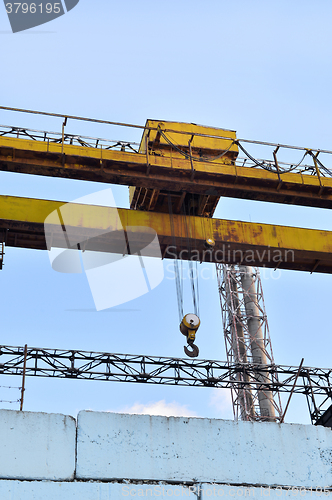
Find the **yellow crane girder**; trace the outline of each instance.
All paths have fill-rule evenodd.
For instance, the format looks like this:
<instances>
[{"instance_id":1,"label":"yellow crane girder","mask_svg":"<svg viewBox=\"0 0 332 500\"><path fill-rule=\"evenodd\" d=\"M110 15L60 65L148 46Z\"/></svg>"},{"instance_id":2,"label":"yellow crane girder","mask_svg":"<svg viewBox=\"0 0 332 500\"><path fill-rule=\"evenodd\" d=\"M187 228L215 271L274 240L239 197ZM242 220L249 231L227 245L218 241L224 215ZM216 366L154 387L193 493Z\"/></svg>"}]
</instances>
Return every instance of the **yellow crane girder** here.
<instances>
[{"instance_id":1,"label":"yellow crane girder","mask_svg":"<svg viewBox=\"0 0 332 500\"><path fill-rule=\"evenodd\" d=\"M136 248L143 248L145 243L152 239L154 231L158 236L162 258L175 258L190 259L207 262L222 262L263 267L332 273L332 232L319 230L218 219L121 209L8 196L0 196L0 228L5 232L5 245L28 248L47 249L43 224L47 221L47 232L52 234L52 246L64 247L63 229L76 233L81 249L126 254L131 249L124 245L124 239Z\"/></svg>"},{"instance_id":2,"label":"yellow crane girder","mask_svg":"<svg viewBox=\"0 0 332 500\"><path fill-rule=\"evenodd\" d=\"M100 148L77 146L52 142L0 137L0 170L14 172L93 181L126 185L153 191L153 195L162 191L172 191L180 194L193 193L207 197L218 197L222 196L326 208L332 208L332 178L291 172L279 174L260 168L251 168L236 165L228 160L212 162L201 161L195 157L191 163L189 158L179 158L171 155L159 156L154 154L123 151L107 150ZM148 209L153 210L154 205L153 198Z\"/></svg>"}]
</instances>

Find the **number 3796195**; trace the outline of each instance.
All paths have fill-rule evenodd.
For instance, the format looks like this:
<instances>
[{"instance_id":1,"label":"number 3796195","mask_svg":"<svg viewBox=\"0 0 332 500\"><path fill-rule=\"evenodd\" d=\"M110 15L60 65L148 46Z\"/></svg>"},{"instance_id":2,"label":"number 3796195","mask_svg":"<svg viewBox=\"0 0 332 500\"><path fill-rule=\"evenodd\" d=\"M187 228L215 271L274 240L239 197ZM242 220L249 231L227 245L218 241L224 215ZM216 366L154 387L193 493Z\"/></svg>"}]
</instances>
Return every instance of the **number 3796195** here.
<instances>
[{"instance_id":1,"label":"number 3796195","mask_svg":"<svg viewBox=\"0 0 332 500\"><path fill-rule=\"evenodd\" d=\"M47 3L46 5L42 3L38 4L39 3L30 3L32 4L24 3L6 3L6 10L8 14L13 14L11 13L17 14L21 13L25 14L29 13L33 14L40 13L45 13L50 14L52 13L57 14L61 14L61 3Z\"/></svg>"}]
</instances>

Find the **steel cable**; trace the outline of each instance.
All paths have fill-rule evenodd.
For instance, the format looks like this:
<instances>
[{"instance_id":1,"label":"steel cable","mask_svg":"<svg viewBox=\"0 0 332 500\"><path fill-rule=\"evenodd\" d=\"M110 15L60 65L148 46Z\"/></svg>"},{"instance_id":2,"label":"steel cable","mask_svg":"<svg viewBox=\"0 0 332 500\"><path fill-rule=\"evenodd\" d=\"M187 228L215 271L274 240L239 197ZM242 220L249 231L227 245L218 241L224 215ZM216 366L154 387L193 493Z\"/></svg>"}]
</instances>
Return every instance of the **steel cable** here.
<instances>
[{"instance_id":1,"label":"steel cable","mask_svg":"<svg viewBox=\"0 0 332 500\"><path fill-rule=\"evenodd\" d=\"M202 161L210 163L214 163L216 160L221 158L226 155L226 154L236 142L237 141L232 141L230 145L227 150L223 151L224 152L217 156L215 156L211 161L211 157L202 156L198 158L191 155L187 152L183 151L175 144L168 138L164 132L160 130L160 134L165 140L168 144L176 150L183 156L187 159L191 159L194 161Z\"/></svg>"},{"instance_id":2,"label":"steel cable","mask_svg":"<svg viewBox=\"0 0 332 500\"><path fill-rule=\"evenodd\" d=\"M179 319L179 323L181 323L183 316L183 292L181 284L177 254L177 248L175 238L174 223L172 206L172 202L170 193L168 193L168 206L170 219L172 239L174 248L176 252L176 256L174 260L174 269L176 284L177 299L178 307ZM182 273L182 266L181 271Z\"/></svg>"}]
</instances>

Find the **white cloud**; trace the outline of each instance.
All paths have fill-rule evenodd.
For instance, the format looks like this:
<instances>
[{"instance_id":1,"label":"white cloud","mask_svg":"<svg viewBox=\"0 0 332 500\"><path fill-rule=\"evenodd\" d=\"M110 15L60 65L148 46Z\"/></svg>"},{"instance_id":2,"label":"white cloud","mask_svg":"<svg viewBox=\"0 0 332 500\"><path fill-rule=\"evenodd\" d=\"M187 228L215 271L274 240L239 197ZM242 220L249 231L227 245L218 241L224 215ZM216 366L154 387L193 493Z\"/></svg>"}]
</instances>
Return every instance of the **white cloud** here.
<instances>
[{"instance_id":1,"label":"white cloud","mask_svg":"<svg viewBox=\"0 0 332 500\"><path fill-rule=\"evenodd\" d=\"M233 413L232 404L231 393L230 389L215 388L217 389L213 389L210 399L209 406L213 407L221 415L217 418L228 419L233 419Z\"/></svg>"},{"instance_id":2,"label":"white cloud","mask_svg":"<svg viewBox=\"0 0 332 500\"><path fill-rule=\"evenodd\" d=\"M192 417L196 417L198 416L195 412L188 409L187 405L182 405L174 401L167 404L165 400L161 400L156 402L151 402L144 404L137 402L133 405L129 407L125 407L119 410L120 413L139 414L152 415L171 416L180 417L178 416Z\"/></svg>"}]
</instances>

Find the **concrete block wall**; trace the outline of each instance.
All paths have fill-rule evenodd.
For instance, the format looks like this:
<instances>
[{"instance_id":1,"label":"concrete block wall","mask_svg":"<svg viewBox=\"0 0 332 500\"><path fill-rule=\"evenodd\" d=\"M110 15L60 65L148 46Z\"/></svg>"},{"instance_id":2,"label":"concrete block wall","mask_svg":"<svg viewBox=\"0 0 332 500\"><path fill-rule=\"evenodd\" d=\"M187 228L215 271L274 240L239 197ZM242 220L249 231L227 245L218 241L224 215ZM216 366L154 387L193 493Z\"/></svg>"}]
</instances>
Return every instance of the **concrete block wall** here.
<instances>
[{"instance_id":1,"label":"concrete block wall","mask_svg":"<svg viewBox=\"0 0 332 500\"><path fill-rule=\"evenodd\" d=\"M163 500L180 498L190 500L214 500L218 499L237 500L241 497L246 500L267 500L266 496L272 500L293 500L297 497L306 500L330 499L332 496L329 492L298 489L289 490L258 487L230 486L231 485L204 483L193 486L162 484L131 484L84 482L40 482L34 481L30 482L13 480L0 480L0 500L125 500L153 498Z\"/></svg>"},{"instance_id":2,"label":"concrete block wall","mask_svg":"<svg viewBox=\"0 0 332 500\"><path fill-rule=\"evenodd\" d=\"M282 424L235 422L222 420L101 413L85 411L79 413L77 422L71 417L61 415L0 410L0 500L59 500L109 500L142 497L154 497L167 498L176 496L202 500L208 497L268 497L305 498L332 497L332 430L321 427Z\"/></svg>"},{"instance_id":3,"label":"concrete block wall","mask_svg":"<svg viewBox=\"0 0 332 500\"><path fill-rule=\"evenodd\" d=\"M187 482L214 482L230 484L272 485L302 486L311 487L332 485L332 431L323 427L265 423L237 422L213 419L187 418L88 412L84 411L78 414L77 447L77 478L103 480L121 479Z\"/></svg>"},{"instance_id":4,"label":"concrete block wall","mask_svg":"<svg viewBox=\"0 0 332 500\"><path fill-rule=\"evenodd\" d=\"M73 417L57 414L53 414L0 410L0 478L11 479L46 480L70 481L74 479L76 451L76 422Z\"/></svg>"}]
</instances>

